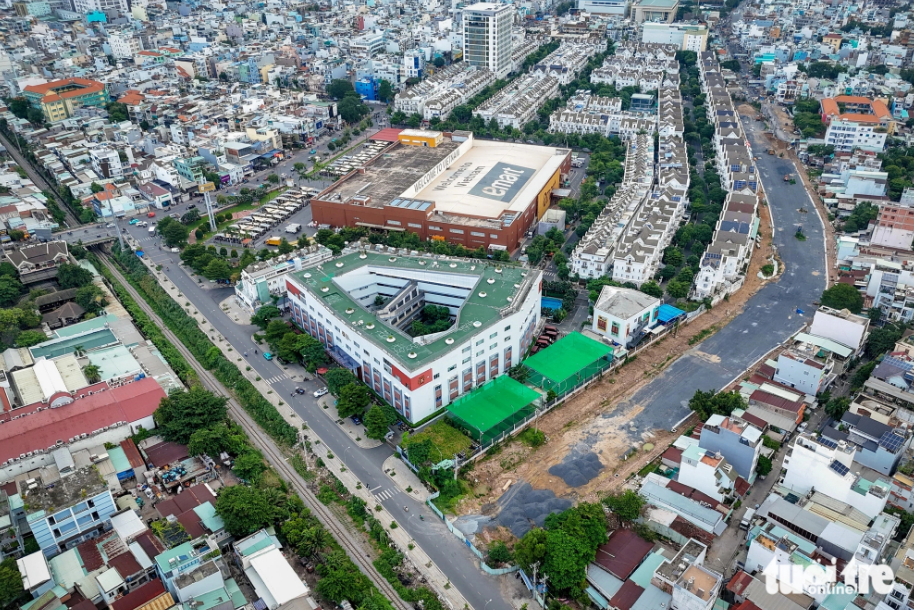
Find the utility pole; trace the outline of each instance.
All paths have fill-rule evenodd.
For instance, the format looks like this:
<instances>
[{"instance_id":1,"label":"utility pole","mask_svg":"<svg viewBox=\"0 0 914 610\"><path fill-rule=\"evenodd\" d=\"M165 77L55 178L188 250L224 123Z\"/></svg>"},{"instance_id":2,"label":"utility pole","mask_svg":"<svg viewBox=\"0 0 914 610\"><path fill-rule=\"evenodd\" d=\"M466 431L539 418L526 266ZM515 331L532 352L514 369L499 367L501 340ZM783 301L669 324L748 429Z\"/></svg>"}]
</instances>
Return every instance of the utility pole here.
<instances>
[{"instance_id":1,"label":"utility pole","mask_svg":"<svg viewBox=\"0 0 914 610\"><path fill-rule=\"evenodd\" d=\"M112 223L115 227L118 238L121 251L123 252L125 248L123 237L119 226L117 217L116 217L110 197L108 199L108 205L111 212L112 219Z\"/></svg>"}]
</instances>

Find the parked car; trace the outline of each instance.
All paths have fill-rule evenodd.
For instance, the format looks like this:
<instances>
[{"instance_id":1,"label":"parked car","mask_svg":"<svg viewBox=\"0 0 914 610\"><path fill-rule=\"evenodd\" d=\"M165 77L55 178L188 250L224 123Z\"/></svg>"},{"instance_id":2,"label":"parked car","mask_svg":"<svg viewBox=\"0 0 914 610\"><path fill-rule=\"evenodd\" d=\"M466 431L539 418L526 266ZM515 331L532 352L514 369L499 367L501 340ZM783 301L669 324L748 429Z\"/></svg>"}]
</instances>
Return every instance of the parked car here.
<instances>
[{"instance_id":1,"label":"parked car","mask_svg":"<svg viewBox=\"0 0 914 610\"><path fill-rule=\"evenodd\" d=\"M301 388L297 388L296 387L295 392L300 395L304 395L305 394L305 390Z\"/></svg>"},{"instance_id":2,"label":"parked car","mask_svg":"<svg viewBox=\"0 0 914 610\"><path fill-rule=\"evenodd\" d=\"M270 361L273 359L273 355L272 354L268 352L264 352L263 355L263 356L266 360Z\"/></svg>"},{"instance_id":3,"label":"parked car","mask_svg":"<svg viewBox=\"0 0 914 610\"><path fill-rule=\"evenodd\" d=\"M147 217L151 218L156 216L156 215L154 211L150 211L147 215Z\"/></svg>"},{"instance_id":4,"label":"parked car","mask_svg":"<svg viewBox=\"0 0 914 610\"><path fill-rule=\"evenodd\" d=\"M129 225L135 225L139 223L139 221L135 218L134 218L129 221Z\"/></svg>"},{"instance_id":5,"label":"parked car","mask_svg":"<svg viewBox=\"0 0 914 610\"><path fill-rule=\"evenodd\" d=\"M328 393L328 389L324 388L321 388L313 392L313 396L316 398L320 398Z\"/></svg>"}]
</instances>

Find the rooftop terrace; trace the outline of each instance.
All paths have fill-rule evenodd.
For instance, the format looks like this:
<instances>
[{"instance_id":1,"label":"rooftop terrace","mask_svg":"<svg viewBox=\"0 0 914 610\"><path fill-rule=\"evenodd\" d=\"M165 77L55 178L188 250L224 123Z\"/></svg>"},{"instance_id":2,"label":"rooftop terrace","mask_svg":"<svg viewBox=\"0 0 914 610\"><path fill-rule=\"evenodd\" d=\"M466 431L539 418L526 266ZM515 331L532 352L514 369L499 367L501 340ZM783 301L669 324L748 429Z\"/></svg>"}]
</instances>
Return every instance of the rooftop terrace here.
<instances>
[{"instance_id":1,"label":"rooftop terrace","mask_svg":"<svg viewBox=\"0 0 914 610\"><path fill-rule=\"evenodd\" d=\"M68 507L83 499L97 495L107 490L107 483L94 467L87 467L75 471L72 475L64 477L52 482L36 481L37 488L29 490L24 484L20 495L29 507L29 512L42 511L50 513L62 508Z\"/></svg>"},{"instance_id":2,"label":"rooftop terrace","mask_svg":"<svg viewBox=\"0 0 914 610\"><path fill-rule=\"evenodd\" d=\"M346 330L367 339L394 356L407 370L414 370L452 349L463 347L461 343L499 321L521 304L531 288L537 273L520 267L473 260L391 255L372 252L347 254L306 270L293 274L294 279L309 289L312 295L350 325ZM339 285L335 278L369 266L385 270L391 269L412 272L414 276L438 279L445 274L473 281L472 290L460 309L455 324L445 332L430 336L413 338L379 320L377 316L363 307Z\"/></svg>"}]
</instances>

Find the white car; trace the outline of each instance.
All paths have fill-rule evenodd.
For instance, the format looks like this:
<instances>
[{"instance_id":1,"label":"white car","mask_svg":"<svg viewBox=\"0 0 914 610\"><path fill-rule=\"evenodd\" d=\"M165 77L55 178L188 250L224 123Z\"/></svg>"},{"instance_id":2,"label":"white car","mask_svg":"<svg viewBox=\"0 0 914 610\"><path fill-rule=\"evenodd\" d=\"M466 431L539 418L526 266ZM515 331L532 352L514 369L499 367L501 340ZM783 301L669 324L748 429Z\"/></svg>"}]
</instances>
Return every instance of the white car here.
<instances>
[{"instance_id":1,"label":"white car","mask_svg":"<svg viewBox=\"0 0 914 610\"><path fill-rule=\"evenodd\" d=\"M321 388L313 392L313 396L316 398L320 398L328 393L328 389L324 388Z\"/></svg>"}]
</instances>

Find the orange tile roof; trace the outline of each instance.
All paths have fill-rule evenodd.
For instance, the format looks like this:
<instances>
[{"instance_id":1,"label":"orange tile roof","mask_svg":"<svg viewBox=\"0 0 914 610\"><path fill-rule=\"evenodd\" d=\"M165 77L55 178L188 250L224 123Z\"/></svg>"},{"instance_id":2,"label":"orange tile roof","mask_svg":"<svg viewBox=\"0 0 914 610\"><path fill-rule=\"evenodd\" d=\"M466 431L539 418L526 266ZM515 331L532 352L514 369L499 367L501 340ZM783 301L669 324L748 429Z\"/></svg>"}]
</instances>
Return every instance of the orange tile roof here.
<instances>
[{"instance_id":1,"label":"orange tile roof","mask_svg":"<svg viewBox=\"0 0 914 610\"><path fill-rule=\"evenodd\" d=\"M123 103L129 105L136 105L142 102L146 98L143 94L137 91L133 90L128 90L122 97L117 100L119 103Z\"/></svg>"},{"instance_id":2,"label":"orange tile roof","mask_svg":"<svg viewBox=\"0 0 914 610\"><path fill-rule=\"evenodd\" d=\"M62 80L54 81L39 85L26 86L23 91L42 94L42 102L58 101L62 98L67 98L78 97L86 94L102 92L105 88L105 85L97 81L79 78L70 78ZM80 85L81 88L59 93L54 90L68 86L69 85Z\"/></svg>"},{"instance_id":3,"label":"orange tile roof","mask_svg":"<svg viewBox=\"0 0 914 610\"><path fill-rule=\"evenodd\" d=\"M160 47L161 50L170 53L180 53L181 51L180 49L169 47Z\"/></svg>"},{"instance_id":4,"label":"orange tile roof","mask_svg":"<svg viewBox=\"0 0 914 610\"><path fill-rule=\"evenodd\" d=\"M839 103L852 104L870 104L873 102L869 98L858 96L841 95L834 97L835 101Z\"/></svg>"},{"instance_id":5,"label":"orange tile roof","mask_svg":"<svg viewBox=\"0 0 914 610\"><path fill-rule=\"evenodd\" d=\"M874 100L871 105L873 111L875 115L881 118L890 118L892 117L891 113L888 108L884 101L880 100Z\"/></svg>"},{"instance_id":6,"label":"orange tile roof","mask_svg":"<svg viewBox=\"0 0 914 610\"><path fill-rule=\"evenodd\" d=\"M153 51L144 50L137 53L139 55L158 57L162 55L163 54Z\"/></svg>"},{"instance_id":7,"label":"orange tile roof","mask_svg":"<svg viewBox=\"0 0 914 610\"><path fill-rule=\"evenodd\" d=\"M822 110L824 114L828 116L835 115L839 114L839 109L835 100L831 98L826 98L821 101Z\"/></svg>"},{"instance_id":8,"label":"orange tile roof","mask_svg":"<svg viewBox=\"0 0 914 610\"><path fill-rule=\"evenodd\" d=\"M831 33L824 36L822 37L825 39L833 39L837 38L839 39L843 37L839 34Z\"/></svg>"}]
</instances>

